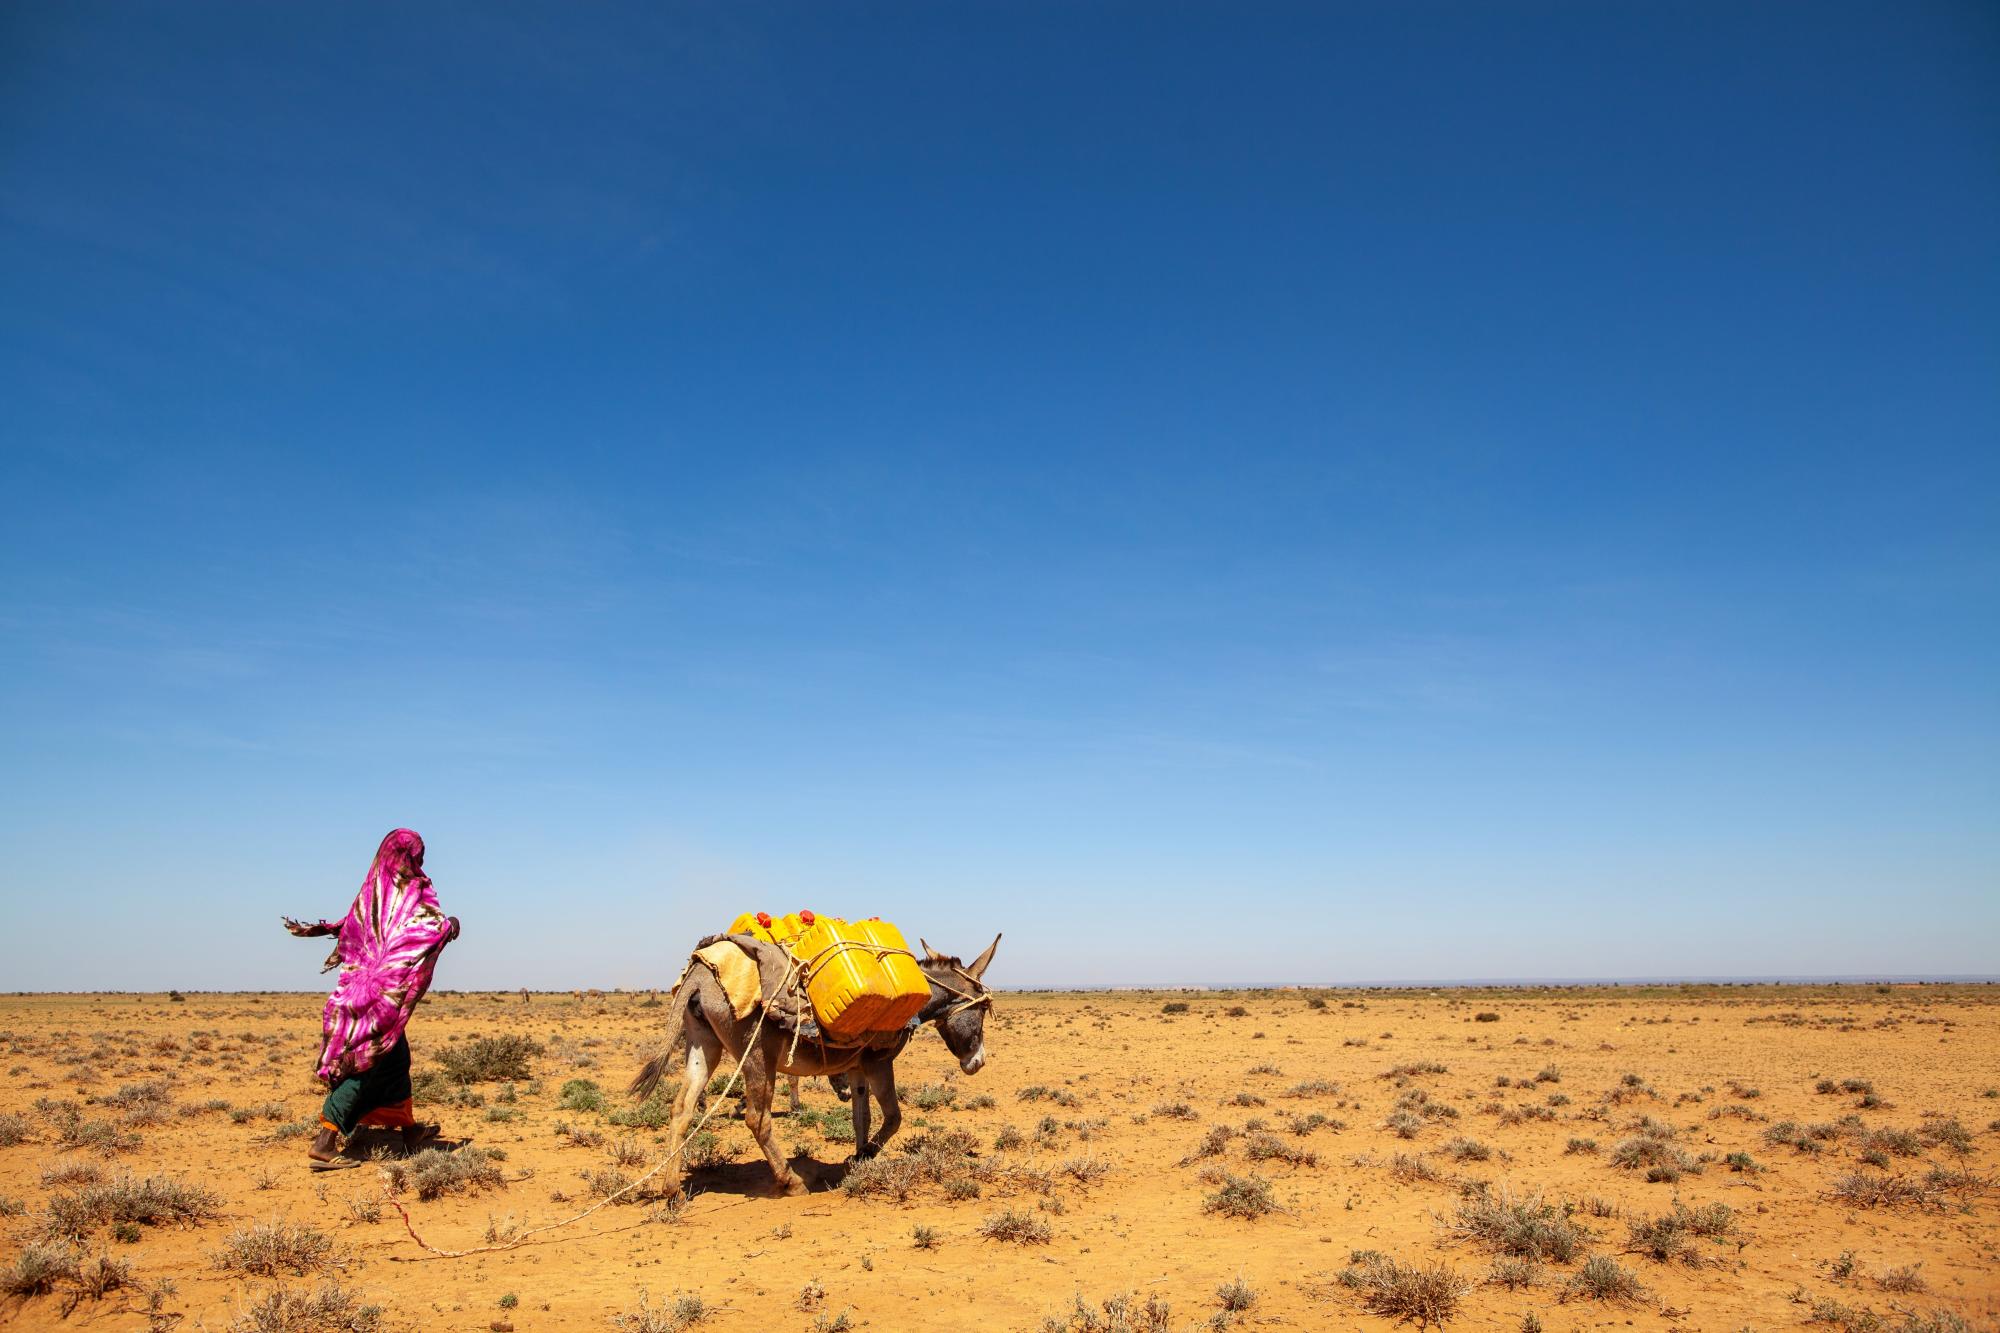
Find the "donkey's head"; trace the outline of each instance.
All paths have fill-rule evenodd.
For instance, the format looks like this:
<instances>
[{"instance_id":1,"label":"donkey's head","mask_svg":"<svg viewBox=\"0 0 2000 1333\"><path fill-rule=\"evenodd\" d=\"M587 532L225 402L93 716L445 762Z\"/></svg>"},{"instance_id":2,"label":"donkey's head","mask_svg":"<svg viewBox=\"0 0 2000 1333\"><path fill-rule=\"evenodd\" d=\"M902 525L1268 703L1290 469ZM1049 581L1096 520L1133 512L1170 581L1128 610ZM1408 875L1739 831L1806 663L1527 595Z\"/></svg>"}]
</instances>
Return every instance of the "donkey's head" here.
<instances>
[{"instance_id":1,"label":"donkey's head","mask_svg":"<svg viewBox=\"0 0 2000 1333\"><path fill-rule=\"evenodd\" d=\"M968 1075L977 1073L985 1062L983 1035L985 1018L992 1005L992 994L981 980L1001 938L998 934L992 944L968 966L957 958L939 953L919 939L925 956L918 962L930 982L931 998L919 1015L919 1021L934 1022L950 1051L960 1062L962 1070Z\"/></svg>"}]
</instances>

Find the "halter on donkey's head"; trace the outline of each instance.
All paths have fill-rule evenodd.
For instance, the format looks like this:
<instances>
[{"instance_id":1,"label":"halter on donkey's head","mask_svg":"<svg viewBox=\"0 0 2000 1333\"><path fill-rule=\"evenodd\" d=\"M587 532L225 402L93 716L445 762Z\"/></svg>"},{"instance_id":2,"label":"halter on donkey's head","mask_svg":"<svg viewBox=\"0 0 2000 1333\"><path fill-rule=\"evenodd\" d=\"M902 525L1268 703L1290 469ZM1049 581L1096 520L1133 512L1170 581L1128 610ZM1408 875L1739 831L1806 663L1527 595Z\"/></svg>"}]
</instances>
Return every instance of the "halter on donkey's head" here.
<instances>
[{"instance_id":1,"label":"halter on donkey's head","mask_svg":"<svg viewBox=\"0 0 2000 1333\"><path fill-rule=\"evenodd\" d=\"M965 990L927 971L926 975L932 983L958 997L938 1017L939 1022L965 1010L981 1007L991 1010L993 999L991 990L985 986L981 979L995 952L1002 936L996 934L995 940L970 966L960 963L957 958L941 954L920 937L919 942L925 953L927 963L950 972L967 985Z\"/></svg>"}]
</instances>

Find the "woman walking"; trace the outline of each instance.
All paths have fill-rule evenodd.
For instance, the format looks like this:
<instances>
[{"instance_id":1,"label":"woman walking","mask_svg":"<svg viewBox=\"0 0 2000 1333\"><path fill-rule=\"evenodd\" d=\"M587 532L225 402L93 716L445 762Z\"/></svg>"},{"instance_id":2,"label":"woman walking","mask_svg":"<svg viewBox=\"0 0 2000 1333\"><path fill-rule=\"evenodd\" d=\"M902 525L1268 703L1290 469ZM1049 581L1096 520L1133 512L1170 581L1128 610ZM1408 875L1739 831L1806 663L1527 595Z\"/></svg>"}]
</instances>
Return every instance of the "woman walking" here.
<instances>
[{"instance_id":1,"label":"woman walking","mask_svg":"<svg viewBox=\"0 0 2000 1333\"><path fill-rule=\"evenodd\" d=\"M362 1126L400 1130L406 1150L416 1150L437 1137L440 1126L415 1121L410 1073L411 1059L404 1027L427 990L441 949L459 935L459 921L443 914L429 878L423 872L424 844L414 830L396 829L384 839L347 917L336 923L280 919L291 934L301 937L337 935L337 942L322 971L341 969L323 1013L323 1042L317 1073L330 1087L321 1112L321 1128L308 1149L312 1167L319 1171L360 1164L339 1154Z\"/></svg>"}]
</instances>

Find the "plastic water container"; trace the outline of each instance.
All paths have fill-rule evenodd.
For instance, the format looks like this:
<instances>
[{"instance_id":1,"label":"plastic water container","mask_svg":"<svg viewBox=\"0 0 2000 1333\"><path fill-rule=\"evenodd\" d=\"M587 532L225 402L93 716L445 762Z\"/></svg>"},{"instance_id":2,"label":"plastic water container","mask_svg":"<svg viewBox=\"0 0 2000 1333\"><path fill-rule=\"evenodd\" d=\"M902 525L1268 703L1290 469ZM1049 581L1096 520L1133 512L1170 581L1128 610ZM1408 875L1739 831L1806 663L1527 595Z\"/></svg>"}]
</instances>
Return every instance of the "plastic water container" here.
<instances>
[{"instance_id":1,"label":"plastic water container","mask_svg":"<svg viewBox=\"0 0 2000 1333\"><path fill-rule=\"evenodd\" d=\"M789 947L793 946L811 929L819 918L809 909L802 909L797 912L786 914L772 924L778 942Z\"/></svg>"},{"instance_id":2,"label":"plastic water container","mask_svg":"<svg viewBox=\"0 0 2000 1333\"><path fill-rule=\"evenodd\" d=\"M858 1036L872 1030L885 999L878 977L880 970L864 936L839 918L821 916L791 948L807 969L807 991L820 1026L828 1035L838 1038Z\"/></svg>"},{"instance_id":3,"label":"plastic water container","mask_svg":"<svg viewBox=\"0 0 2000 1333\"><path fill-rule=\"evenodd\" d=\"M874 917L853 924L880 951L877 956L878 964L885 974L890 996L875 1021L878 1027L888 1029L901 1027L923 1009L930 996L930 982L911 955L906 939L894 924Z\"/></svg>"},{"instance_id":4,"label":"plastic water container","mask_svg":"<svg viewBox=\"0 0 2000 1333\"><path fill-rule=\"evenodd\" d=\"M746 912L734 920L726 933L731 934L747 934L763 941L777 943L781 942L774 932L774 922L772 916L765 912L750 913Z\"/></svg>"},{"instance_id":5,"label":"plastic water container","mask_svg":"<svg viewBox=\"0 0 2000 1333\"><path fill-rule=\"evenodd\" d=\"M856 1037L869 1032L894 1030L904 1025L923 1005L929 996L929 983L906 955L900 932L884 921L854 923L822 916L791 949L807 968L807 990L820 1026L834 1038Z\"/></svg>"}]
</instances>

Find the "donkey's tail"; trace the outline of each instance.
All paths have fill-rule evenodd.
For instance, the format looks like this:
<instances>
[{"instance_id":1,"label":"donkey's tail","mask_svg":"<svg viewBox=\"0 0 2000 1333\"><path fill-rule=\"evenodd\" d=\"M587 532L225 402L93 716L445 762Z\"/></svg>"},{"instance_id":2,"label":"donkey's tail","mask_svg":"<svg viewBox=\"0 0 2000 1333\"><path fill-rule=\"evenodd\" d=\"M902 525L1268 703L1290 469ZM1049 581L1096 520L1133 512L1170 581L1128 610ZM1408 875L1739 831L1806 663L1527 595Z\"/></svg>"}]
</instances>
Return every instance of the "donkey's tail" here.
<instances>
[{"instance_id":1,"label":"donkey's tail","mask_svg":"<svg viewBox=\"0 0 2000 1333\"><path fill-rule=\"evenodd\" d=\"M647 1062L633 1079L627 1090L628 1096L644 1101L652 1097L668 1070L674 1056L686 1043L686 997L677 991L669 1005L668 1028L658 1053Z\"/></svg>"}]
</instances>

